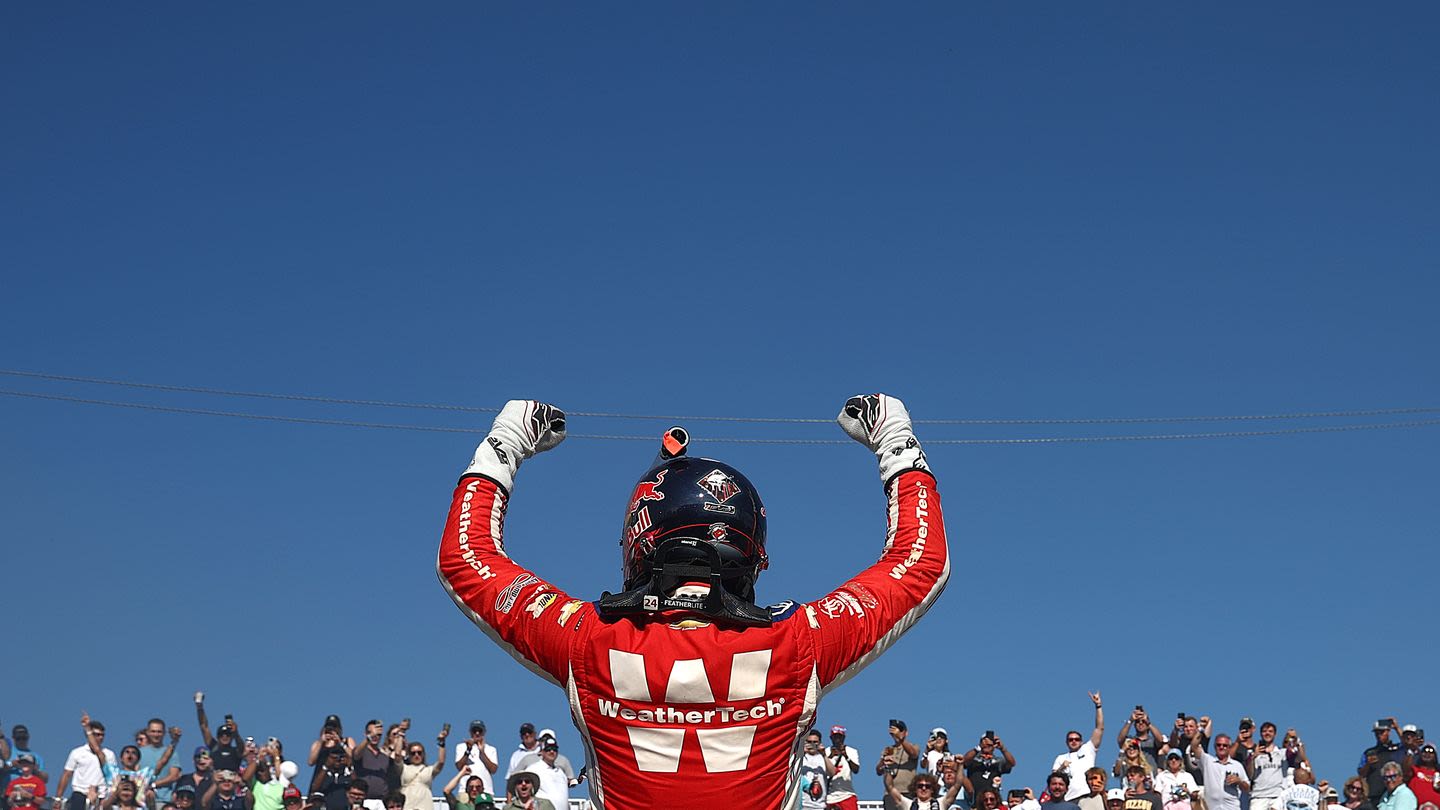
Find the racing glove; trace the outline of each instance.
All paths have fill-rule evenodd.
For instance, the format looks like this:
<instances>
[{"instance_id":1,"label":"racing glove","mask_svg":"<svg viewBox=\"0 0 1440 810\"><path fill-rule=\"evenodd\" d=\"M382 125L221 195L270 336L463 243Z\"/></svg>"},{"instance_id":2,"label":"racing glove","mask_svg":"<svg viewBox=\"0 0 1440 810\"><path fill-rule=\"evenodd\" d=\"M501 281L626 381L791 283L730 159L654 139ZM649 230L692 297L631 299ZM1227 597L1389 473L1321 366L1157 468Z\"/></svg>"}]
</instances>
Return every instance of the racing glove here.
<instances>
[{"instance_id":1,"label":"racing glove","mask_svg":"<svg viewBox=\"0 0 1440 810\"><path fill-rule=\"evenodd\" d=\"M881 479L887 485L899 473L912 469L930 471L925 455L913 433L910 416L903 402L896 398L879 393L853 396L845 404L837 418L838 425L852 438L864 445L877 455Z\"/></svg>"},{"instance_id":2,"label":"racing glove","mask_svg":"<svg viewBox=\"0 0 1440 810\"><path fill-rule=\"evenodd\" d=\"M509 400L495 419L489 434L478 446L465 474L479 474L496 481L508 493L512 490L514 478L522 461L560 444L566 436L564 412L552 405L533 400Z\"/></svg>"}]
</instances>

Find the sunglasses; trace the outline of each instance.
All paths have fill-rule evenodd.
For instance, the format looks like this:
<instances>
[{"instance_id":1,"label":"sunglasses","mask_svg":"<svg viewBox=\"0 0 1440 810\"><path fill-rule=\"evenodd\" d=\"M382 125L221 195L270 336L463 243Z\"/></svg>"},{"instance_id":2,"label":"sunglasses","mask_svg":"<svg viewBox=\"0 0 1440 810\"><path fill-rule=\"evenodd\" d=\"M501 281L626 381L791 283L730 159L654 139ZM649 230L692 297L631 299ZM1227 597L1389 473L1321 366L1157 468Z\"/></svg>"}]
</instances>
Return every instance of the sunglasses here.
<instances>
[{"instance_id":1,"label":"sunglasses","mask_svg":"<svg viewBox=\"0 0 1440 810\"><path fill-rule=\"evenodd\" d=\"M1067 737L1066 742L1081 742L1083 738L1077 737Z\"/></svg>"}]
</instances>

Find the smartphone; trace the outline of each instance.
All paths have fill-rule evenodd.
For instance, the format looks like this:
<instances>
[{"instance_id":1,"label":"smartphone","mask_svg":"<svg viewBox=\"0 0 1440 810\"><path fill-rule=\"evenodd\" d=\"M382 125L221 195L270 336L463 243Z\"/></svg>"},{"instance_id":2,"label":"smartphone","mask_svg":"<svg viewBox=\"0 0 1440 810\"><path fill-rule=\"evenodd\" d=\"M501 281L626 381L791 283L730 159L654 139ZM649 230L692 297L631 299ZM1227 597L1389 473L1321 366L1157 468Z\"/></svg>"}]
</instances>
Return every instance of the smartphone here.
<instances>
[{"instance_id":1,"label":"smartphone","mask_svg":"<svg viewBox=\"0 0 1440 810\"><path fill-rule=\"evenodd\" d=\"M992 730L986 730L984 736L987 738L992 740L995 739L995 732Z\"/></svg>"},{"instance_id":2,"label":"smartphone","mask_svg":"<svg viewBox=\"0 0 1440 810\"><path fill-rule=\"evenodd\" d=\"M1138 711L1142 712L1144 711L1143 706L1144 705L1138 704L1135 705L1135 710Z\"/></svg>"},{"instance_id":3,"label":"smartphone","mask_svg":"<svg viewBox=\"0 0 1440 810\"><path fill-rule=\"evenodd\" d=\"M1185 718L1185 714L1182 710L1181 712L1177 712L1177 719L1184 720Z\"/></svg>"},{"instance_id":4,"label":"smartphone","mask_svg":"<svg viewBox=\"0 0 1440 810\"><path fill-rule=\"evenodd\" d=\"M1379 718L1376 722L1376 728L1390 728L1391 724L1388 718Z\"/></svg>"},{"instance_id":5,"label":"smartphone","mask_svg":"<svg viewBox=\"0 0 1440 810\"><path fill-rule=\"evenodd\" d=\"M443 730L448 734L451 728L451 724L447 722L443 724Z\"/></svg>"}]
</instances>

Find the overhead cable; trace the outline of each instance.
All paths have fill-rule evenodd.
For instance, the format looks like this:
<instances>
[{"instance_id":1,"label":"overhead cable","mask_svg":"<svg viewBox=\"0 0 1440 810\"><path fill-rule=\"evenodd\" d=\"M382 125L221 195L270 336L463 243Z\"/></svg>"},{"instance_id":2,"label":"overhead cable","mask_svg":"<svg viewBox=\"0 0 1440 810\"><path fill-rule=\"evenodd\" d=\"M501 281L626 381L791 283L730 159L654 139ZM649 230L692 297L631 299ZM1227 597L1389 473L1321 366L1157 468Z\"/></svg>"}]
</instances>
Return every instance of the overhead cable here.
<instances>
[{"instance_id":1,"label":"overhead cable","mask_svg":"<svg viewBox=\"0 0 1440 810\"><path fill-rule=\"evenodd\" d=\"M1056 444L1240 438L1414 428L1440 425L1440 418L1382 423L1316 426L1253 431L1230 431L1199 433L1041 437L947 439L926 439L924 445L987 445ZM385 423L247 413L94 399L0 389L0 395L179 414L216 416L274 422L424 432L483 434L485 430L472 428ZM747 444L792 445L849 445L849 440L829 439L714 437L701 435L696 437L706 442ZM654 435L571 434L570 438L586 440L655 441Z\"/></svg>"},{"instance_id":2,"label":"overhead cable","mask_svg":"<svg viewBox=\"0 0 1440 810\"><path fill-rule=\"evenodd\" d=\"M1412 415L1440 412L1440 407L1403 407L1395 408L1297 412L1272 414L1209 415L1166 417L1014 418L936 418L911 420L916 424L957 425L1084 425L1264 421L1280 421ZM283 393L244 391L208 387L153 383L9 369L0 369L0 375L185 393L331 404L480 413L497 413L499 408L436 403L405 402L373 399L355 399ZM639 414L566 410L569 415L582 417L683 422L703 421L749 423L826 424L834 420L820 418Z\"/></svg>"}]
</instances>

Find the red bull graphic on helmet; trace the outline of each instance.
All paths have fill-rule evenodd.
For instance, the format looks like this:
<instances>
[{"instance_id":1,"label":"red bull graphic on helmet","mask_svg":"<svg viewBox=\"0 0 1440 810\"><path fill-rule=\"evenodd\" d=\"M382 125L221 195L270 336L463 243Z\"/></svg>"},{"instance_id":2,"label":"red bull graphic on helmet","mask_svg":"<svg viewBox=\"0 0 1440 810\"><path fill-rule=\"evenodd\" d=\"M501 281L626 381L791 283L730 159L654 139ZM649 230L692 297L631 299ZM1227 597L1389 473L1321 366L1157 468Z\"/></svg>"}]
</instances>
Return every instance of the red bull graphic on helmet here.
<instances>
[{"instance_id":1,"label":"red bull graphic on helmet","mask_svg":"<svg viewBox=\"0 0 1440 810\"><path fill-rule=\"evenodd\" d=\"M739 493L740 488L729 476L719 469L715 469L697 482L700 487L718 502L722 504Z\"/></svg>"},{"instance_id":2,"label":"red bull graphic on helmet","mask_svg":"<svg viewBox=\"0 0 1440 810\"><path fill-rule=\"evenodd\" d=\"M655 501L664 500L665 496L659 489L669 470L662 470L657 473L655 481L643 481L637 484L627 510L627 518L632 515L643 501Z\"/></svg>"}]
</instances>

